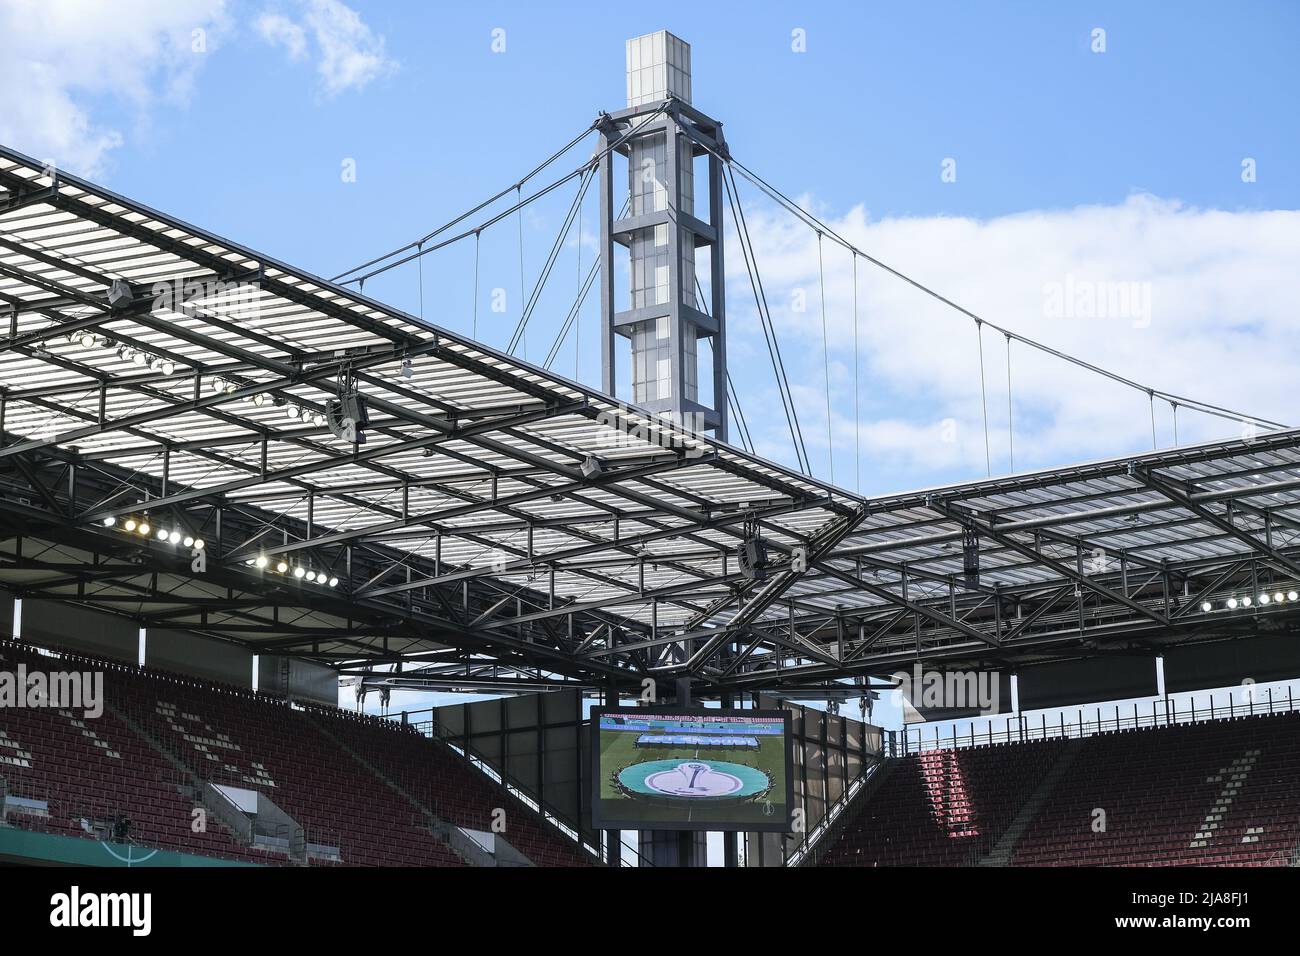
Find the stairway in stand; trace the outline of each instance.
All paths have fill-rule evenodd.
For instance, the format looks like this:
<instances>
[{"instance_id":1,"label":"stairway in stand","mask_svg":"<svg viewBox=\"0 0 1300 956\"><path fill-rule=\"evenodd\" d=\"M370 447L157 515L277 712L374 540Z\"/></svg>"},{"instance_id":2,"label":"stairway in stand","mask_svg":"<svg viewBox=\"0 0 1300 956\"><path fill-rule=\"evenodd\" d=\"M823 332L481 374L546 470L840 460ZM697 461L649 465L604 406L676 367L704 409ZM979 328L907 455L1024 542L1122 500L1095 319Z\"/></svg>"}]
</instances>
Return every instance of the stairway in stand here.
<instances>
[{"instance_id":1,"label":"stairway in stand","mask_svg":"<svg viewBox=\"0 0 1300 956\"><path fill-rule=\"evenodd\" d=\"M1084 738L1067 740L1064 749L1038 787L1030 796L1012 821L987 854L976 862L977 867L1003 867L1008 866L1017 844L1061 779L1070 768L1084 744Z\"/></svg>"}]
</instances>

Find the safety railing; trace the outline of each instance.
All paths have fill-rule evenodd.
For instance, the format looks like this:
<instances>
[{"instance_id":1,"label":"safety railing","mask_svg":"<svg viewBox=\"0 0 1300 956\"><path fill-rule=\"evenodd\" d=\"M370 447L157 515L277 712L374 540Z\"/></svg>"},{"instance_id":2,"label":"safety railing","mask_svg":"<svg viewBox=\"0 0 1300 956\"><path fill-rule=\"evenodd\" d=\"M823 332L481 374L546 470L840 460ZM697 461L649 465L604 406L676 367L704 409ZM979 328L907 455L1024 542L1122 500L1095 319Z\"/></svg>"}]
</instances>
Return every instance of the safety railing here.
<instances>
[{"instance_id":1,"label":"safety railing","mask_svg":"<svg viewBox=\"0 0 1300 956\"><path fill-rule=\"evenodd\" d=\"M1300 706L1288 685L1284 696L1270 688L1260 691L1245 689L1183 700L1163 698L1144 703L1104 705L1075 709L1075 719L1069 719L1065 710L1049 715L1046 711L1034 716L1021 715L982 718L983 726L973 719L965 733L955 726L946 733L936 725L931 736L924 728L913 727L897 733L901 754L1038 740L1081 737L1124 730L1151 728L1294 711Z\"/></svg>"},{"instance_id":2,"label":"safety railing","mask_svg":"<svg viewBox=\"0 0 1300 956\"><path fill-rule=\"evenodd\" d=\"M495 784L505 789L507 793L533 810L597 861L603 861L602 850L584 839L579 829L572 820L558 811L528 788L502 773L492 763L464 741L450 734L438 724L434 710L403 712L395 717L421 734L440 742L460 755ZM620 866L654 866L636 848L620 838ZM421 714L429 714L425 720L412 719Z\"/></svg>"},{"instance_id":3,"label":"safety railing","mask_svg":"<svg viewBox=\"0 0 1300 956\"><path fill-rule=\"evenodd\" d=\"M832 803L818 823L805 834L805 840L787 857L786 866L794 868L806 862L812 866L830 843L822 843L834 829L834 825L852 801L861 791L880 771L883 764L882 758L864 768L862 773L849 783L841 795Z\"/></svg>"}]
</instances>

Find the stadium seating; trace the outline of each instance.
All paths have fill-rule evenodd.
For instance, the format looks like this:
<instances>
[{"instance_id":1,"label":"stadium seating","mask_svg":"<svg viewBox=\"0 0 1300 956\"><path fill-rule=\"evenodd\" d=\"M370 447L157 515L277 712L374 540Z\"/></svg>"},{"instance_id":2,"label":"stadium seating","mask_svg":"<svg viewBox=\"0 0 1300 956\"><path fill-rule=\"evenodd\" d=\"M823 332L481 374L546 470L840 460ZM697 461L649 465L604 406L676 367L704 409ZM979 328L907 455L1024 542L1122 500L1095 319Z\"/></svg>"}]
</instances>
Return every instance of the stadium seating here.
<instances>
[{"instance_id":1,"label":"stadium seating","mask_svg":"<svg viewBox=\"0 0 1300 956\"><path fill-rule=\"evenodd\" d=\"M1288 865L1300 836L1300 713L1285 713L1105 734L1091 739L1049 796L1016 848L1015 865ZM1105 811L1105 831L1093 832L1094 812Z\"/></svg>"},{"instance_id":2,"label":"stadium seating","mask_svg":"<svg viewBox=\"0 0 1300 956\"><path fill-rule=\"evenodd\" d=\"M182 794L178 782L196 779L260 791L303 826L307 844L338 848L343 865L463 865L464 859L435 833L436 817L459 827L490 831L495 809L505 809L505 839L536 865L586 865L595 861L444 744L391 721L322 708L292 708L274 698L162 671L65 654L55 663L22 644L0 642L3 669L26 663L29 668L104 671L105 715L94 721L48 709L0 709L0 775L15 789L49 799L50 817L11 816L14 825L82 836L81 818L129 818L132 841L188 853L259 862L285 863L288 856L245 845L217 822L200 835L191 832L192 801Z\"/></svg>"},{"instance_id":3,"label":"stadium seating","mask_svg":"<svg viewBox=\"0 0 1300 956\"><path fill-rule=\"evenodd\" d=\"M822 865L859 866L901 865L966 866L989 850L1061 752L1062 741L1047 741L1029 745L932 750L901 758L867 802L846 811L857 815L844 822L837 843L823 856Z\"/></svg>"},{"instance_id":4,"label":"stadium seating","mask_svg":"<svg viewBox=\"0 0 1300 956\"><path fill-rule=\"evenodd\" d=\"M1084 738L1056 781L1047 785L1009 856L1013 866L1107 865L1128 866L1182 865L1289 866L1300 841L1300 713L1284 713L1103 733ZM926 865L967 866L986 856L1065 750L1066 740L1046 740L928 751L899 758L882 785L858 805L847 808L847 820L819 860L826 866Z\"/></svg>"}]
</instances>

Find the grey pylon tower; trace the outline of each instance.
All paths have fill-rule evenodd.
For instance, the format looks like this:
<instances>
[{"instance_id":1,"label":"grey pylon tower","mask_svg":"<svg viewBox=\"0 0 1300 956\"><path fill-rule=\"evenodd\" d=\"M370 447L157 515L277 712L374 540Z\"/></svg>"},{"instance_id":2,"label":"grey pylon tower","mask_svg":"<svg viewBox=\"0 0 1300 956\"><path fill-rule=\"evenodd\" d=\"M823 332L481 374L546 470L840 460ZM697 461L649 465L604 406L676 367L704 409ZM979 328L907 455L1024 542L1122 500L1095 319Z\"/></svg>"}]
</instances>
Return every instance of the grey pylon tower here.
<instances>
[{"instance_id":1,"label":"grey pylon tower","mask_svg":"<svg viewBox=\"0 0 1300 956\"><path fill-rule=\"evenodd\" d=\"M616 397L619 337L630 339L631 402L696 431L727 440L726 342L723 255L722 157L727 155L720 123L691 106L691 57L689 45L664 30L627 41L627 108L601 117L600 130L601 295L603 388ZM707 156L707 220L696 216L696 158ZM699 302L696 273L697 249L708 248L710 302ZM710 341L712 391L701 397L698 342L702 338ZM621 187L616 195L616 156L627 157L626 205ZM630 265L626 294L616 294L615 281L620 260Z\"/></svg>"}]
</instances>

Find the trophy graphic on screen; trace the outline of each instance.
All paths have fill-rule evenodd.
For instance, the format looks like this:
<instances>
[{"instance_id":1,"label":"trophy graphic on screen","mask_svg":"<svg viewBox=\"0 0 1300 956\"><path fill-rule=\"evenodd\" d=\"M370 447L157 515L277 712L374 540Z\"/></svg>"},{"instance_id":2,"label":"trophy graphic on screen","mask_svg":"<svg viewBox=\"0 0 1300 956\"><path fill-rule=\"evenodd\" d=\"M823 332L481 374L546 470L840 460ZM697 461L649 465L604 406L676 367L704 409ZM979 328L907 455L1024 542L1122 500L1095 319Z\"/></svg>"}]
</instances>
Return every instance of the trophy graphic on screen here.
<instances>
[{"instance_id":1,"label":"trophy graphic on screen","mask_svg":"<svg viewBox=\"0 0 1300 956\"><path fill-rule=\"evenodd\" d=\"M677 769L688 779L684 789L689 792L706 790L707 788L697 785L700 776L711 769L708 764L699 762L689 762L679 765Z\"/></svg>"}]
</instances>

